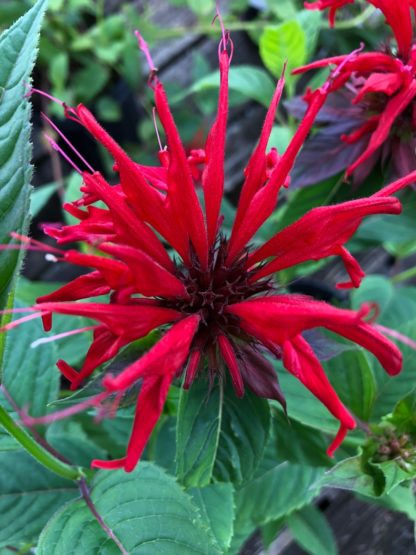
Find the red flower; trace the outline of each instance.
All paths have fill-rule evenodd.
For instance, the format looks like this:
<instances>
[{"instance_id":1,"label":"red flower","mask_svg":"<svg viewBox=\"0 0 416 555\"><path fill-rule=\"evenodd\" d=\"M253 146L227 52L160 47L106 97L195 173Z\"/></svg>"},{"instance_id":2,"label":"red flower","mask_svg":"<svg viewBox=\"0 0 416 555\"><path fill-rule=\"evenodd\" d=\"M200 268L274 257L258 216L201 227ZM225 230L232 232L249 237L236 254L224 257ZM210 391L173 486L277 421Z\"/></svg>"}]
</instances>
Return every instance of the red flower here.
<instances>
[{"instance_id":1,"label":"red flower","mask_svg":"<svg viewBox=\"0 0 416 555\"><path fill-rule=\"evenodd\" d=\"M391 195L416 179L416 172L369 197L330 207L315 208L257 249L251 248L248 243L275 208L279 190L286 183L295 158L328 94L329 82L310 96L308 109L286 152L280 158L275 151L268 155L266 150L284 80L279 82L269 108L258 144L245 170L245 179L231 236L227 238L220 230L224 174L223 170L228 102L229 41L223 37L219 55L221 80L217 115L206 142L202 180L204 199L204 210L196 194L190 166L169 108L164 88L153 72L152 83L157 113L165 131L168 146L160 153L161 167L145 168L132 161L83 105L67 110L68 116L80 122L113 156L121 185L110 186L98 172L83 172L82 198L64 208L80 220L77 225L45 228L61 245L81 240L98 254L84 254L73 250L61 251L65 261L93 269L55 292L38 299L34 308L41 313L48 329L54 313L86 316L98 321L91 346L81 369L77 371L61 360L57 366L76 389L98 366L115 356L121 347L162 326L165 331L162 337L147 353L116 376L106 375L103 380L104 391L92 403L116 394L116 400L127 390L141 381L134 424L126 455L119 460L93 462L94 467L133 470L162 411L171 382L185 372L184 388L190 387L196 375L203 372L206 365L213 378L224 379L227 367L237 396L242 397L246 386L259 395L285 403L273 367L264 355L266 351L283 359L284 366L311 390L340 422L340 429L328 452L333 453L349 430L355 427L354 418L340 402L311 347L301 335L306 330L321 326L356 342L373 353L390 375L398 374L401 367L401 354L393 344L365 321L367 307L357 312L332 307L328 304L298 295L279 294L270 277L273 273L293 265L334 255L341 256L350 278L342 287L358 286L364 274L358 263L344 246L367 214L399 214L401 203ZM73 302L109 293L109 303ZM100 200L107 208L93 206Z\"/></svg>"},{"instance_id":2,"label":"red flower","mask_svg":"<svg viewBox=\"0 0 416 555\"><path fill-rule=\"evenodd\" d=\"M389 48L384 52L361 53L354 57L338 56L317 61L298 69L293 73L301 73L310 69L323 67L333 64L340 67L339 74L332 84L332 91L336 91L345 86L354 93L352 103L362 109L361 124L348 134L341 137L348 146L366 138L366 144L358 157L347 167L346 174L351 176L361 164L360 170L363 175L367 175L378 158L386 159L390 154L394 159L395 172L399 177L416 168L414 152L416 141L416 48L413 34L411 12L414 2L407 0L369 0L369 2L382 11L388 24L392 30L397 43L397 54ZM342 5L336 0L324 0L305 6L311 9L324 9L330 7L330 18L333 23L334 12Z\"/></svg>"},{"instance_id":3,"label":"red flower","mask_svg":"<svg viewBox=\"0 0 416 555\"><path fill-rule=\"evenodd\" d=\"M312 2L304 2L304 8L312 10L322 10L329 9L328 19L331 27L333 27L335 23L335 18L337 10L345 6L345 5L354 3L355 0L319 0Z\"/></svg>"}]
</instances>

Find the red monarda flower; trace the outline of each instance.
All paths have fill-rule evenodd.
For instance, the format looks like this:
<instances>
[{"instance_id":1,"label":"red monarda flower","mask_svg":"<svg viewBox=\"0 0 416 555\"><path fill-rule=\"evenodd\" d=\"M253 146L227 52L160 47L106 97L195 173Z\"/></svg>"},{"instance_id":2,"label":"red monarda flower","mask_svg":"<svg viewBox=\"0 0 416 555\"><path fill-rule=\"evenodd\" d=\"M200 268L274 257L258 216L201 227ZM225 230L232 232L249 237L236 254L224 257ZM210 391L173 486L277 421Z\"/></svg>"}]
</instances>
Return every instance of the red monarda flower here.
<instances>
[{"instance_id":1,"label":"red monarda flower","mask_svg":"<svg viewBox=\"0 0 416 555\"><path fill-rule=\"evenodd\" d=\"M356 116L357 126L347 134L342 136L346 149L360 142L363 146L358 156L346 169L347 176L353 174L361 166L358 181L368 174L378 159L384 160L392 157L394 174L400 177L416 168L415 148L416 144L416 48L412 25L412 7L414 3L409 0L369 0L370 4L381 10L394 35L397 47L387 45L383 51L375 52L363 52L354 57L337 56L317 61L298 69L293 73L300 73L310 69L324 67L330 65L343 66L331 87L332 92L343 89L351 99L352 106L359 107L362 113ZM311 9L321 9L330 8L329 16L332 23L335 11L347 2L335 0L322 0L305 6Z\"/></svg>"},{"instance_id":2,"label":"red monarda flower","mask_svg":"<svg viewBox=\"0 0 416 555\"><path fill-rule=\"evenodd\" d=\"M364 319L371 307L355 311L340 309L307 297L280 292L271 277L274 273L299 263L335 255L342 258L350 278L338 287L358 287L365 272L344 246L366 216L373 214L398 214L401 209L400 201L391 195L416 179L416 173L390 185L371 197L312 210L258 248L251 248L249 242L275 208L279 189L286 184L294 161L330 88L329 82L309 96L309 105L304 118L283 156L266 150L283 84L283 78L278 84L266 116L259 142L248 163L235 221L229 238L221 230L221 204L224 182L224 156L228 105L229 39L224 36L219 48L220 82L218 112L208 137L204 153L199 152L198 162L203 161L202 183L204 208L198 198L192 177L192 161L187 158L171 113L163 86L153 70L151 82L156 109L166 135L167 147L160 152L160 166L151 168L136 164L107 133L83 105L67 110L67 115L82 124L113 156L121 184L111 187L98 172L83 171L82 198L64 208L79 220L78 224L59 228L47 227L45 231L62 245L76 241L91 247L91 254L55 250L65 260L92 270L49 295L39 298L34 308L43 317L46 328L50 329L53 313L84 316L98 321L91 346L81 369L77 371L61 359L56 365L76 389L103 363L113 358L123 346L162 326L163 336L147 353L116 376L106 375L102 381L103 392L91 400L80 404L81 408L115 396L115 402L135 384L141 383L133 429L125 457L110 461L94 460L93 467L134 469L161 413L172 381L184 374L183 387L189 388L197 375L207 371L213 379L227 379L226 368L237 396L242 397L246 386L260 396L284 402L275 373L265 354L282 357L285 367L311 391L340 422L339 432L328 450L331 455L355 423L354 418L339 400L312 348L301 334L307 329L322 327L348 338L372 352L390 375L400 372L402 360L399 350ZM108 302L75 302L99 295L109 295ZM140 38L140 44L152 64L145 44ZM99 200L106 208L94 206Z\"/></svg>"}]
</instances>

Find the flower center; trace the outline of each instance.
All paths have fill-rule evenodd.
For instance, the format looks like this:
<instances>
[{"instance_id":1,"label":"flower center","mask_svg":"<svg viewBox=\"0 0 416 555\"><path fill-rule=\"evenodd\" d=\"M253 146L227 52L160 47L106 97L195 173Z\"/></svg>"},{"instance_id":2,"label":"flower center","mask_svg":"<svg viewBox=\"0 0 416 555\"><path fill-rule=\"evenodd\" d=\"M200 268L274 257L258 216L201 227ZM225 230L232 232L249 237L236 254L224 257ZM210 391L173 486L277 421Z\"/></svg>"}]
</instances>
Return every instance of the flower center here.
<instances>
[{"instance_id":1,"label":"flower center","mask_svg":"<svg viewBox=\"0 0 416 555\"><path fill-rule=\"evenodd\" d=\"M250 278L254 272L246 270L247 251L230 265L225 263L227 257L228 241L225 237L219 237L217 243L210 256L208 269L203 269L200 265L197 257L193 254L191 266L184 266L179 269L178 276L183 282L189 295L189 300L179 299L175 301L164 300L163 304L186 314L198 313L201 317L201 324L199 332L205 336L207 342L214 341L219 333L227 333L238 337L242 333L239 326L237 317L227 313L226 307L232 304L240 302L260 293L264 293L272 289L272 285L269 279L252 282Z\"/></svg>"}]
</instances>

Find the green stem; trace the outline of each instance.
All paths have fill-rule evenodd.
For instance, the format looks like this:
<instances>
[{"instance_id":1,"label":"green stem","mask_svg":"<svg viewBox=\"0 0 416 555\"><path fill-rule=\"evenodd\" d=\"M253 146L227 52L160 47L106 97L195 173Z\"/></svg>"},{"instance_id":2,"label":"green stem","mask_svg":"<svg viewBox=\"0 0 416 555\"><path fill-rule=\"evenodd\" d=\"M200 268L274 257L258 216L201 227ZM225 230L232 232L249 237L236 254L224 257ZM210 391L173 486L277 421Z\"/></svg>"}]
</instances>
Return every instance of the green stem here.
<instances>
[{"instance_id":1,"label":"green stem","mask_svg":"<svg viewBox=\"0 0 416 555\"><path fill-rule=\"evenodd\" d=\"M413 267L409 269L399 273L391 278L391 282L398 283L407 280L416 276L416 267Z\"/></svg>"},{"instance_id":2,"label":"green stem","mask_svg":"<svg viewBox=\"0 0 416 555\"><path fill-rule=\"evenodd\" d=\"M342 173L337 181L333 186L330 192L327 197L322 204L323 205L328 205L332 200L335 197L344 181L344 173Z\"/></svg>"},{"instance_id":3,"label":"green stem","mask_svg":"<svg viewBox=\"0 0 416 555\"><path fill-rule=\"evenodd\" d=\"M81 467L76 467L66 464L55 457L41 446L22 428L15 422L4 408L0 405L0 423L6 430L12 436L20 443L25 450L41 464L57 475L70 480L78 480L85 476L85 473Z\"/></svg>"},{"instance_id":4,"label":"green stem","mask_svg":"<svg viewBox=\"0 0 416 555\"><path fill-rule=\"evenodd\" d=\"M374 13L375 9L373 6L368 6L362 13L351 19L345 21L337 22L336 27L337 30L344 29L342 30L348 29L362 25L370 16ZM321 23L322 28L329 28L329 23L326 21Z\"/></svg>"},{"instance_id":5,"label":"green stem","mask_svg":"<svg viewBox=\"0 0 416 555\"><path fill-rule=\"evenodd\" d=\"M198 25L191 27L177 27L165 29L154 29L154 40L160 40L181 37L190 33L194 35L204 34L205 35L220 35L221 31L217 26L209 24L204 25ZM260 21L242 22L239 21L235 22L227 22L226 27L228 31L252 31L261 30L273 24L272 22L264 20L258 20Z\"/></svg>"}]
</instances>

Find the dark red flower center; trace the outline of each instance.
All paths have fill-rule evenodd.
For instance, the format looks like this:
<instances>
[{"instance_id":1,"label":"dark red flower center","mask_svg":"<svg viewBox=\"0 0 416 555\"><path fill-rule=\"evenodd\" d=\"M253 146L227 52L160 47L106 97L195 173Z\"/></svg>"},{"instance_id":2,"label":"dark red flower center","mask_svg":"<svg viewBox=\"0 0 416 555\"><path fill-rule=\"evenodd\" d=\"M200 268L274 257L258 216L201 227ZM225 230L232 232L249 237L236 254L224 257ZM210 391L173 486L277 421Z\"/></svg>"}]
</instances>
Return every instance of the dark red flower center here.
<instances>
[{"instance_id":1,"label":"dark red flower center","mask_svg":"<svg viewBox=\"0 0 416 555\"><path fill-rule=\"evenodd\" d=\"M264 294L273 289L271 280L267 279L256 281L251 280L254 272L246 269L248 250L230 264L226 264L228 248L228 240L220 236L210 254L208 269L202 268L196 255L191 255L191 266L183 266L178 269L178 276L183 282L189 295L189 299L167 300L163 300L162 304L169 308L173 308L185 314L199 314L201 318L200 328L197 334L197 340L203 349L215 342L218 334L223 333L237 337L246 336L240 329L237 316L227 313L226 307L232 304L240 302L260 293Z\"/></svg>"}]
</instances>

